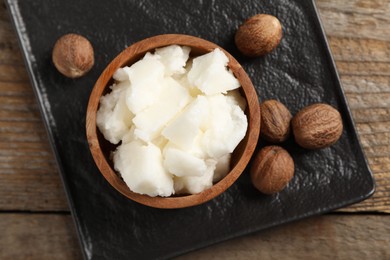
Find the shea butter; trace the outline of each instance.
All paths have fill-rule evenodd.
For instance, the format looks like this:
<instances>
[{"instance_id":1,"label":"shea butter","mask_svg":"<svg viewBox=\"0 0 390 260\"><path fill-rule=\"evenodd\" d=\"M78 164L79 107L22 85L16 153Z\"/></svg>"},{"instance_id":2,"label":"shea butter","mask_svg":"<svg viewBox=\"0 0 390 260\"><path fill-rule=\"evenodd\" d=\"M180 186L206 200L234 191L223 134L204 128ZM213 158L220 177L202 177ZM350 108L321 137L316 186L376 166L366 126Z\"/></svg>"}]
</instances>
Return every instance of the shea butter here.
<instances>
[{"instance_id":1,"label":"shea butter","mask_svg":"<svg viewBox=\"0 0 390 260\"><path fill-rule=\"evenodd\" d=\"M115 169L131 191L142 194L165 197L175 194L194 194L202 192L226 176L230 169L231 154L246 134L248 123L244 111L247 103L238 90L240 84L228 67L228 57L218 48L206 54L192 58L190 56L191 48L183 46L170 45L145 54L143 58L130 66L118 69L113 76L115 83L110 87L111 91L101 98L97 116L97 125L106 140L118 146L112 156Z\"/></svg>"}]
</instances>

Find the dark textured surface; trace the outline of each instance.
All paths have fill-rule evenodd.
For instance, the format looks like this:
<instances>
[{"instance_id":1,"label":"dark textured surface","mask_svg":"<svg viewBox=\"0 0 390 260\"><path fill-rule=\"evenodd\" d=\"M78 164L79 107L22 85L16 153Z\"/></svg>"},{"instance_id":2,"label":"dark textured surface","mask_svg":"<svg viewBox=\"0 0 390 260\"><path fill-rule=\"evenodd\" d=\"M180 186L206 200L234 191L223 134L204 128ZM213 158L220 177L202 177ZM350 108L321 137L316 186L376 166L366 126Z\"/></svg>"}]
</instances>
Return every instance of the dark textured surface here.
<instances>
[{"instance_id":1,"label":"dark textured surface","mask_svg":"<svg viewBox=\"0 0 390 260\"><path fill-rule=\"evenodd\" d=\"M373 180L357 140L349 112L315 12L311 1L290 0L260 1L192 1L178 0L155 1L151 0L107 1L7 1L20 39L27 64L57 158L86 257L93 259L119 259L166 258L226 239L308 216L325 212L364 199L373 191ZM294 115L302 107L315 102L325 102L337 107L342 115L345 128L340 141L331 147L317 151L310 151L299 148L291 138L283 146L291 153L296 165L296 174L289 186L281 193L271 196L262 195L251 186L247 170L228 191L208 203L192 208L173 210L159 210L140 205L127 199L111 188L98 171L91 157L85 135L85 112L90 92L101 71L122 49L141 39L162 33L182 33L198 36L221 45L241 62L257 89L261 101L270 98L276 98L286 105ZM233 35L239 24L256 13L269 13L278 17L282 23L284 36L279 47L267 57L253 59L245 58L239 54L233 43ZM71 31L88 37L94 47L96 63L94 67L85 77L75 80L66 79L57 72L51 62L51 50L57 38ZM259 148L265 144L260 141Z\"/></svg>"}]
</instances>

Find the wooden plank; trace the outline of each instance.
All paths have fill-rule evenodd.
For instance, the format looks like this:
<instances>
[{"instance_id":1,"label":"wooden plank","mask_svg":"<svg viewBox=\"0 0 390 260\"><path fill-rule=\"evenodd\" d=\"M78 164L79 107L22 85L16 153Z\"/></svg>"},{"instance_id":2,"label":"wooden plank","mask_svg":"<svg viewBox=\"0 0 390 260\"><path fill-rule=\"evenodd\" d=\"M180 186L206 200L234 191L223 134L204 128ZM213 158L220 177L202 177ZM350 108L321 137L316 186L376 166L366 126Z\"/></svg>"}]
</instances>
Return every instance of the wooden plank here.
<instances>
[{"instance_id":1,"label":"wooden plank","mask_svg":"<svg viewBox=\"0 0 390 260\"><path fill-rule=\"evenodd\" d=\"M336 61L336 65L338 70L341 75L356 76L378 76L389 77L390 75L390 63L386 62L371 62L373 61L354 62Z\"/></svg>"},{"instance_id":2,"label":"wooden plank","mask_svg":"<svg viewBox=\"0 0 390 260\"><path fill-rule=\"evenodd\" d=\"M347 96L348 102L351 109L372 108L388 108L390 104L390 92L388 93L366 93L362 94L358 93L356 94L352 93L348 93Z\"/></svg>"},{"instance_id":3,"label":"wooden plank","mask_svg":"<svg viewBox=\"0 0 390 260\"><path fill-rule=\"evenodd\" d=\"M42 119L38 110L37 105L39 104L33 104L35 105L29 107L28 111L17 111L17 109L14 110L16 111L11 110L5 111L4 110L0 110L0 121L4 122L15 121L37 121L41 123L42 125Z\"/></svg>"},{"instance_id":4,"label":"wooden plank","mask_svg":"<svg viewBox=\"0 0 390 260\"><path fill-rule=\"evenodd\" d=\"M0 92L2 96L29 96L33 97L33 93L34 92L30 91L31 87L30 83L28 81L22 82L1 82L0 80Z\"/></svg>"},{"instance_id":5,"label":"wooden plank","mask_svg":"<svg viewBox=\"0 0 390 260\"><path fill-rule=\"evenodd\" d=\"M82 259L81 250L78 242L74 225L69 215L37 214L16 214L4 213L0 215L0 230L2 230L2 234L0 237L0 259L43 259Z\"/></svg>"},{"instance_id":6,"label":"wooden plank","mask_svg":"<svg viewBox=\"0 0 390 260\"><path fill-rule=\"evenodd\" d=\"M24 65L14 30L11 25L3 4L0 9L0 210L12 211L16 210L37 211L67 211L68 207L63 188L47 138L39 111L37 102L33 93Z\"/></svg>"},{"instance_id":7,"label":"wooden plank","mask_svg":"<svg viewBox=\"0 0 390 260\"><path fill-rule=\"evenodd\" d=\"M49 165L43 164L43 166L38 163L33 163L33 166L24 165L19 168L12 167L8 169L1 169L2 174L0 174L1 190L0 209L8 211L17 211L21 210L30 211L30 210L37 211L69 211L63 186L53 165L47 164ZM30 168L30 170L26 170L26 168Z\"/></svg>"},{"instance_id":8,"label":"wooden plank","mask_svg":"<svg viewBox=\"0 0 390 260\"><path fill-rule=\"evenodd\" d=\"M356 109L352 110L353 117L355 122L358 123L379 122L385 122L389 121L390 113L390 107L384 107L380 108L370 108Z\"/></svg>"},{"instance_id":9,"label":"wooden plank","mask_svg":"<svg viewBox=\"0 0 390 260\"><path fill-rule=\"evenodd\" d=\"M390 128L390 121L386 121L382 122L375 122L361 123L357 123L356 127L357 127L358 130L360 135L368 134L383 133L387 133L389 128Z\"/></svg>"},{"instance_id":10,"label":"wooden plank","mask_svg":"<svg viewBox=\"0 0 390 260\"><path fill-rule=\"evenodd\" d=\"M23 62L21 54L19 50L17 38L15 37L15 33L9 21L8 15L5 11L4 6L1 6L0 9L0 47L0 65L5 63L12 64L23 65Z\"/></svg>"},{"instance_id":11,"label":"wooden plank","mask_svg":"<svg viewBox=\"0 0 390 260\"><path fill-rule=\"evenodd\" d=\"M374 1L364 0L341 1L333 0L318 0L316 1L329 42L353 116L356 123L361 142L376 180L376 193L369 199L361 203L339 210L348 212L361 211L377 211L390 213L390 126L390 36L388 32L390 17L390 0L378 0Z\"/></svg>"},{"instance_id":12,"label":"wooden plank","mask_svg":"<svg viewBox=\"0 0 390 260\"><path fill-rule=\"evenodd\" d=\"M343 74L341 75L341 79L345 93L360 93L364 94L377 93L390 93L390 77L376 76L369 75L361 76L356 76L358 75L351 76Z\"/></svg>"},{"instance_id":13,"label":"wooden plank","mask_svg":"<svg viewBox=\"0 0 390 260\"><path fill-rule=\"evenodd\" d=\"M1 129L0 128L0 133L7 133L11 132L20 133L31 133L38 134L43 136L46 134L45 130L42 125L42 122L38 121L7 121L7 123L3 123L3 125Z\"/></svg>"},{"instance_id":14,"label":"wooden plank","mask_svg":"<svg viewBox=\"0 0 390 260\"><path fill-rule=\"evenodd\" d=\"M25 82L29 80L27 72L23 64L18 65L12 64L0 64L0 81L3 82Z\"/></svg>"},{"instance_id":15,"label":"wooden plank","mask_svg":"<svg viewBox=\"0 0 390 260\"><path fill-rule=\"evenodd\" d=\"M336 60L340 61L359 62L369 61L374 62L390 62L390 57L387 55L390 49L390 41L377 40L373 39L350 38L338 37L334 37L332 36L328 38L330 46L333 51L333 56ZM328 26L326 24L326 29Z\"/></svg>"},{"instance_id":16,"label":"wooden plank","mask_svg":"<svg viewBox=\"0 0 390 260\"><path fill-rule=\"evenodd\" d=\"M181 260L200 259L303 259L389 259L390 255L390 217L385 215L326 215L311 218L227 241L176 258ZM81 259L81 251L77 240L73 223L69 215L45 214L21 214L2 213L0 217L0 229L3 233L0 237L0 259Z\"/></svg>"},{"instance_id":17,"label":"wooden plank","mask_svg":"<svg viewBox=\"0 0 390 260\"><path fill-rule=\"evenodd\" d=\"M390 9L390 4L388 0L352 0L348 1L326 0L317 0L316 2L320 12L321 18L328 36L343 38L347 37L350 38L374 39L386 41L390 40L389 28L388 26L390 19L389 11Z\"/></svg>"},{"instance_id":18,"label":"wooden plank","mask_svg":"<svg viewBox=\"0 0 390 260\"><path fill-rule=\"evenodd\" d=\"M325 216L312 218L294 223L280 226L272 229L235 239L179 257L178 260L205 259L321 259L390 259L390 249L388 246L390 243L390 217L386 216L346 215L327 215Z\"/></svg>"},{"instance_id":19,"label":"wooden plank","mask_svg":"<svg viewBox=\"0 0 390 260\"><path fill-rule=\"evenodd\" d=\"M3 88L0 87L0 210L5 210L9 211L16 210L49 211L67 211L68 207L63 188L53 156L48 143L47 137L30 84L20 83L11 84L2 82L0 86L8 86Z\"/></svg>"},{"instance_id":20,"label":"wooden plank","mask_svg":"<svg viewBox=\"0 0 390 260\"><path fill-rule=\"evenodd\" d=\"M386 157L390 156L390 147L387 145L377 145L379 146L369 147L368 147L364 149L367 156L371 157L380 156L386 156Z\"/></svg>"}]
</instances>

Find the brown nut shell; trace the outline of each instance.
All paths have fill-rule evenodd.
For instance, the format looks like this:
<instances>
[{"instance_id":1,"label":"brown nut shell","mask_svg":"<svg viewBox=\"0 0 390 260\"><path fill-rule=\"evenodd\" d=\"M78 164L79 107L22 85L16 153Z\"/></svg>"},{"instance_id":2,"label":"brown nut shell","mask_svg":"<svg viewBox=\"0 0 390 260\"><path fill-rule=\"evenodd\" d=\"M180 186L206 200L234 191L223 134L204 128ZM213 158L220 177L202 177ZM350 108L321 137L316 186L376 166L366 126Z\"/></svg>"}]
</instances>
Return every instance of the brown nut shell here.
<instances>
[{"instance_id":1,"label":"brown nut shell","mask_svg":"<svg viewBox=\"0 0 390 260\"><path fill-rule=\"evenodd\" d=\"M302 147L309 149L317 149L329 146L335 143L341 136L343 129L342 119L340 113L330 105L321 103L317 103L304 108L295 115L292 121L292 127L295 140Z\"/></svg>"},{"instance_id":2,"label":"brown nut shell","mask_svg":"<svg viewBox=\"0 0 390 260\"><path fill-rule=\"evenodd\" d=\"M259 14L250 18L243 23L238 29L235 35L235 42L237 47L241 53L247 56L253 57L260 56L264 55L270 52L278 46L281 40L282 36L282 27L280 21L274 16L267 14Z\"/></svg>"},{"instance_id":3,"label":"brown nut shell","mask_svg":"<svg viewBox=\"0 0 390 260\"><path fill-rule=\"evenodd\" d=\"M76 34L66 34L58 39L54 46L52 54L52 60L55 66L59 72L67 77L72 78L76 78L80 77L84 75L91 69L94 64L94 53L93 48L90 42L84 37L80 35Z\"/></svg>"},{"instance_id":4,"label":"brown nut shell","mask_svg":"<svg viewBox=\"0 0 390 260\"><path fill-rule=\"evenodd\" d=\"M285 141L289 137L290 133L290 124L292 116L289 110L280 102L276 100L268 100L263 102L260 106L261 116L261 130L260 132L262 137L266 140L275 143L279 143Z\"/></svg>"},{"instance_id":5,"label":"brown nut shell","mask_svg":"<svg viewBox=\"0 0 390 260\"><path fill-rule=\"evenodd\" d=\"M281 147L277 146L266 146L257 153L254 158L250 172L251 178L253 184L257 189L263 193L268 194L273 194L279 192L285 188L290 181L294 175L294 164L293 160L287 151Z\"/></svg>"}]
</instances>

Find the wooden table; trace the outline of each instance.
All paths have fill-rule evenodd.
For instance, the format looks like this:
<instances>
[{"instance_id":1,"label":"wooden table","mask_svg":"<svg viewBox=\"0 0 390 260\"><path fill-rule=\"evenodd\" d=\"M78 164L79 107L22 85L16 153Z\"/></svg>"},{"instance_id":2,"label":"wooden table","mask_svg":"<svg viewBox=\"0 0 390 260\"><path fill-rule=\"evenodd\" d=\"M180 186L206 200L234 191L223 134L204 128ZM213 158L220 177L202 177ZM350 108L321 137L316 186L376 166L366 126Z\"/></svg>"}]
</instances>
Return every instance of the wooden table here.
<instances>
[{"instance_id":1,"label":"wooden table","mask_svg":"<svg viewBox=\"0 0 390 260\"><path fill-rule=\"evenodd\" d=\"M277 227L272 229L235 239L182 256L180 259L237 259L300 258L317 259L326 258L349 259L390 259L390 80L390 0L318 0L317 2L329 41L365 152L377 183L377 190L373 197L361 203L324 215ZM80 248L63 189L37 105L18 46L17 40L3 3L0 7L0 232L0 259L82 259Z\"/></svg>"}]
</instances>

